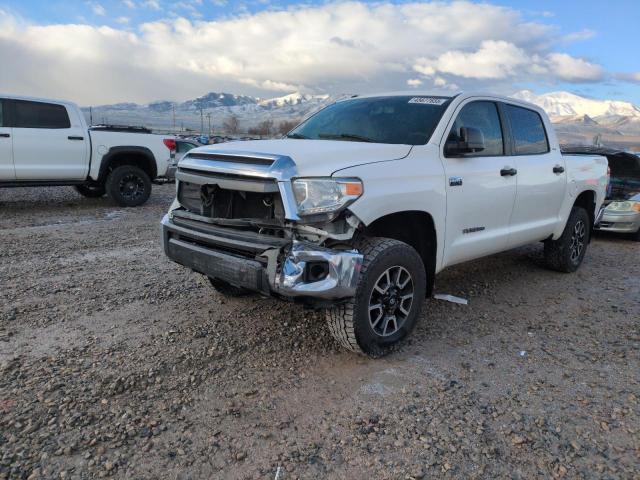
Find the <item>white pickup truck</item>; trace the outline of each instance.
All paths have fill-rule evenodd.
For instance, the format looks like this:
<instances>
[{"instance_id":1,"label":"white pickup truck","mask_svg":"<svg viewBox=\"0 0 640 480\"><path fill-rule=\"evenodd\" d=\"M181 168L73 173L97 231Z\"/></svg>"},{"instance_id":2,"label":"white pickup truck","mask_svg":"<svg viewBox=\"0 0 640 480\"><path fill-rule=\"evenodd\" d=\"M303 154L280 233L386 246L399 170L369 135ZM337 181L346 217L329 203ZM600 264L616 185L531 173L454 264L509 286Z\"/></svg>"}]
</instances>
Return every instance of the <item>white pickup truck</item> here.
<instances>
[{"instance_id":1,"label":"white pickup truck","mask_svg":"<svg viewBox=\"0 0 640 480\"><path fill-rule=\"evenodd\" d=\"M373 356L381 356L413 329L425 298L432 293L436 274L449 266L534 242L543 242L546 261L555 271L574 272L581 264L605 195L608 179L606 158L599 156L562 156L551 124L542 109L521 101L492 95L460 94L451 97L412 93L356 97L331 104L305 121L282 139L244 142L196 148L187 153L177 166L177 197L162 221L164 251L169 258L208 277L215 289L233 296L250 290L326 309L329 329L344 347Z\"/></svg>"},{"instance_id":2,"label":"white pickup truck","mask_svg":"<svg viewBox=\"0 0 640 480\"><path fill-rule=\"evenodd\" d=\"M155 179L172 174L169 169L172 153L176 150L174 137L155 135L143 128L103 126L88 128L84 117L77 105L64 101L0 95L0 187L68 185L74 185L79 193L88 197L100 197L107 193L119 206L136 206L146 202L151 192L151 184Z\"/></svg>"}]
</instances>

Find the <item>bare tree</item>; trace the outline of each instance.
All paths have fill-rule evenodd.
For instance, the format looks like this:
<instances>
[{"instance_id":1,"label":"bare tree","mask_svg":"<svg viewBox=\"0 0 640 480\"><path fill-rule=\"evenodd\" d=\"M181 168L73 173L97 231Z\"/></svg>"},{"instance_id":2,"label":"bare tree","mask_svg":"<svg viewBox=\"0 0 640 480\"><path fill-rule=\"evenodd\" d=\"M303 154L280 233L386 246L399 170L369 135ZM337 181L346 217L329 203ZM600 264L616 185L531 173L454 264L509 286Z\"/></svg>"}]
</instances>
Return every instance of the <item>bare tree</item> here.
<instances>
[{"instance_id":1,"label":"bare tree","mask_svg":"<svg viewBox=\"0 0 640 480\"><path fill-rule=\"evenodd\" d=\"M279 123L277 130L278 133L283 135L287 133L297 126L300 122L296 119L291 119L293 120L285 120Z\"/></svg>"},{"instance_id":2,"label":"bare tree","mask_svg":"<svg viewBox=\"0 0 640 480\"><path fill-rule=\"evenodd\" d=\"M262 136L267 136L271 135L273 131L274 123L272 119L266 119L259 123L256 127L256 133Z\"/></svg>"},{"instance_id":3,"label":"bare tree","mask_svg":"<svg viewBox=\"0 0 640 480\"><path fill-rule=\"evenodd\" d=\"M232 116L227 117L223 123L223 127L226 133L233 134L237 134L240 129L240 125L239 118L234 114L230 115Z\"/></svg>"}]
</instances>

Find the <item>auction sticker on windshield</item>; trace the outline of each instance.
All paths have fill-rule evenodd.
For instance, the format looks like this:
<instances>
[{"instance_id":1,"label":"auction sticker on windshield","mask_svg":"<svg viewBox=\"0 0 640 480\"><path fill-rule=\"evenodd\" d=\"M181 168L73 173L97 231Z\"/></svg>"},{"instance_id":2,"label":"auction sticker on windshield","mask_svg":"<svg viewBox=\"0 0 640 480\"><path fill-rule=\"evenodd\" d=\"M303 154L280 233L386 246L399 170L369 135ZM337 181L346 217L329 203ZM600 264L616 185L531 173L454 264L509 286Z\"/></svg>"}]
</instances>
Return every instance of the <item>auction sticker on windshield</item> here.
<instances>
[{"instance_id":1,"label":"auction sticker on windshield","mask_svg":"<svg viewBox=\"0 0 640 480\"><path fill-rule=\"evenodd\" d=\"M415 104L439 105L442 105L448 100L444 98L428 97L414 97L409 100L408 103Z\"/></svg>"}]
</instances>

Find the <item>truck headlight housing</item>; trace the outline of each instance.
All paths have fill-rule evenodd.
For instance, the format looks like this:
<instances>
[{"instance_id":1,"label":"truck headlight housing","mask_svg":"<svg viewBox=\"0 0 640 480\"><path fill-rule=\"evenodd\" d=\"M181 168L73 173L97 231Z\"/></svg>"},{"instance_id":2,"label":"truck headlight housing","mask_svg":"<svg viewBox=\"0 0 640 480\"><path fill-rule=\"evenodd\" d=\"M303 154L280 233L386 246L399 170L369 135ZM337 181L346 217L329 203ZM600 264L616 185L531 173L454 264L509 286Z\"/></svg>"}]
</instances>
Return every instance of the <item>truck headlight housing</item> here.
<instances>
[{"instance_id":1,"label":"truck headlight housing","mask_svg":"<svg viewBox=\"0 0 640 480\"><path fill-rule=\"evenodd\" d=\"M292 181L293 190L298 210L298 214L301 216L336 212L342 209L357 199L363 194L363 184L359 179L343 178L300 178Z\"/></svg>"},{"instance_id":2,"label":"truck headlight housing","mask_svg":"<svg viewBox=\"0 0 640 480\"><path fill-rule=\"evenodd\" d=\"M626 201L615 201L610 203L606 208L606 210L616 212L640 212L640 202L631 200Z\"/></svg>"}]
</instances>

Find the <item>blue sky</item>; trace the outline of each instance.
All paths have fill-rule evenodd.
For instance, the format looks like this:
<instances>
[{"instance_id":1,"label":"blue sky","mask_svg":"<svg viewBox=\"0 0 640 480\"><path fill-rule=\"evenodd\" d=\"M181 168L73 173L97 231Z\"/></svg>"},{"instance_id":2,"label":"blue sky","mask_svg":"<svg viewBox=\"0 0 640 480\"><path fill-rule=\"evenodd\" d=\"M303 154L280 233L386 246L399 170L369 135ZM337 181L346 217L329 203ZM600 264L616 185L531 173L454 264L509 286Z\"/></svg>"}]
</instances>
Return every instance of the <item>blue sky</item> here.
<instances>
[{"instance_id":1,"label":"blue sky","mask_svg":"<svg viewBox=\"0 0 640 480\"><path fill-rule=\"evenodd\" d=\"M32 0L12 1L0 0L0 60L8 59L0 73L0 89L25 93L73 97L79 102L148 101L159 98L182 99L214 90L264 96L279 95L296 90L336 93L415 88L447 90L477 88L508 92L524 88L539 92L565 90L596 98L612 98L640 103L640 56L637 52L639 40L640 1L618 0L606 1L494 0L486 2L420 2L386 1L369 2L260 0L184 0L176 2L161 0ZM34 75L33 63L46 66L50 76Z\"/></svg>"}]
</instances>

